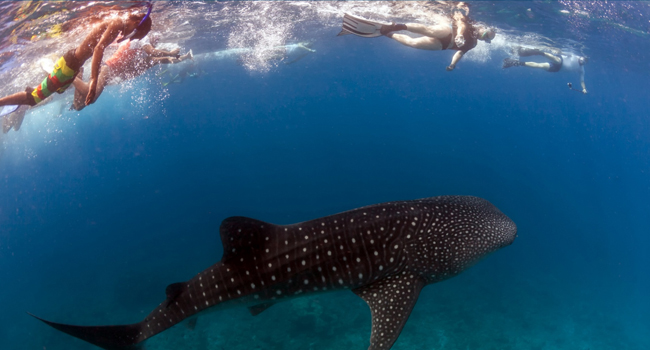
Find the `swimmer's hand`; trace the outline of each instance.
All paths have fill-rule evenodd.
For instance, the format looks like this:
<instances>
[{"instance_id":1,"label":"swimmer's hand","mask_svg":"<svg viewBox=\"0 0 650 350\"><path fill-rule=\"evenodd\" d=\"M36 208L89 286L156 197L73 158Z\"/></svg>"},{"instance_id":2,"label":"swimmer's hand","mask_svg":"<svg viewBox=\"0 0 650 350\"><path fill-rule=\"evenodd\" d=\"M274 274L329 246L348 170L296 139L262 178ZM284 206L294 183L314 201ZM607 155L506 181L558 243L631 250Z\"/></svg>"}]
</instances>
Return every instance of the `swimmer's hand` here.
<instances>
[{"instance_id":1,"label":"swimmer's hand","mask_svg":"<svg viewBox=\"0 0 650 350\"><path fill-rule=\"evenodd\" d=\"M457 35L455 39L455 42L456 46L460 48L461 47L465 44L465 40L463 35Z\"/></svg>"},{"instance_id":2,"label":"swimmer's hand","mask_svg":"<svg viewBox=\"0 0 650 350\"><path fill-rule=\"evenodd\" d=\"M447 71L451 71L454 70L455 66L456 65L452 64L447 67L446 68Z\"/></svg>"},{"instance_id":3,"label":"swimmer's hand","mask_svg":"<svg viewBox=\"0 0 650 350\"><path fill-rule=\"evenodd\" d=\"M587 94L588 93L586 89L587 88L583 88L582 92L583 94Z\"/></svg>"},{"instance_id":4,"label":"swimmer's hand","mask_svg":"<svg viewBox=\"0 0 650 350\"><path fill-rule=\"evenodd\" d=\"M95 98L97 86L97 80L93 79L91 79L89 85L89 90L86 98L85 105L89 105L93 103Z\"/></svg>"}]
</instances>

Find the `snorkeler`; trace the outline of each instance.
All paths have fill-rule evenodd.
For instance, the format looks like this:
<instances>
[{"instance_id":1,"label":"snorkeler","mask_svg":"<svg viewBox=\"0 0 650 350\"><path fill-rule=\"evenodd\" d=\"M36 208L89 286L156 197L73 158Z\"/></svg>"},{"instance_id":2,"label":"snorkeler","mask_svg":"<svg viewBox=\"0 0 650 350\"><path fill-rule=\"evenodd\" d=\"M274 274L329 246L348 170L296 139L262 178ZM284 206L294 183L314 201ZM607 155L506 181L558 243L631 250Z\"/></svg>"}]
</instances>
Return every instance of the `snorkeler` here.
<instances>
[{"instance_id":1,"label":"snorkeler","mask_svg":"<svg viewBox=\"0 0 650 350\"><path fill-rule=\"evenodd\" d=\"M300 42L295 44L290 44L279 47L280 49L284 51L281 55L281 59L285 61L284 64L290 64L295 63L307 56L310 53L316 52L316 50L312 49L309 42Z\"/></svg>"},{"instance_id":2,"label":"snorkeler","mask_svg":"<svg viewBox=\"0 0 650 350\"><path fill-rule=\"evenodd\" d=\"M451 64L447 67L448 71L452 71L465 53L477 46L478 39L490 43L497 33L494 29L475 25L466 15L469 11L467 5L461 2L456 7L453 13L451 23L444 25L426 25L415 23L400 24L376 22L347 14L344 15L342 31L337 35L353 34L364 37L377 37L383 35L393 39L404 45L418 49L435 51L442 50L457 50L452 59ZM404 34L393 33L404 30L423 36L415 38Z\"/></svg>"},{"instance_id":3,"label":"snorkeler","mask_svg":"<svg viewBox=\"0 0 650 350\"><path fill-rule=\"evenodd\" d=\"M167 69L162 71L155 75L161 77L167 74L172 78L167 82L162 83L162 87L166 87L171 84L177 83L181 83L188 77L193 78L197 78L207 73L196 64L196 61L192 60L193 61L185 65L174 75Z\"/></svg>"},{"instance_id":4,"label":"snorkeler","mask_svg":"<svg viewBox=\"0 0 650 350\"><path fill-rule=\"evenodd\" d=\"M54 93L62 93L72 84L80 69L87 60L92 57L92 72L89 89L85 101L89 105L95 98L102 59L105 48L121 35L120 42L129 39L141 39L145 37L151 28L152 22L150 15L153 3L149 3L147 14L130 14L125 18L112 19L103 21L96 25L80 45L64 54L56 63L53 70L36 89L28 88L24 91L0 99L0 106L11 105L28 105L33 106L39 103ZM3 121L9 128L13 127L11 119L5 117Z\"/></svg>"},{"instance_id":5,"label":"snorkeler","mask_svg":"<svg viewBox=\"0 0 650 350\"><path fill-rule=\"evenodd\" d=\"M180 55L180 49L175 49L171 51L161 50L155 48L157 41L157 35L150 35L150 39L145 38L137 42L127 41L121 43L117 50L105 63L105 67L100 71L95 96L90 105L98 99L106 85L114 84L120 81L130 80L143 74L149 69L159 64L172 64L181 62L194 57L191 51L184 55ZM91 84L83 82L82 76L77 76L73 82L75 89L75 95L72 108L79 111L89 104L85 100Z\"/></svg>"},{"instance_id":6,"label":"snorkeler","mask_svg":"<svg viewBox=\"0 0 650 350\"><path fill-rule=\"evenodd\" d=\"M584 80L585 73L584 66L588 61L587 57L568 54L552 54L539 49L518 47L512 51L520 57L537 56L542 56L549 60L549 62L542 62L544 63L521 61L516 59L508 58L504 59L502 68L521 66L546 70L548 72L571 71L580 71L580 81L582 89L580 92L587 94L586 86ZM567 85L572 88L571 82Z\"/></svg>"}]
</instances>

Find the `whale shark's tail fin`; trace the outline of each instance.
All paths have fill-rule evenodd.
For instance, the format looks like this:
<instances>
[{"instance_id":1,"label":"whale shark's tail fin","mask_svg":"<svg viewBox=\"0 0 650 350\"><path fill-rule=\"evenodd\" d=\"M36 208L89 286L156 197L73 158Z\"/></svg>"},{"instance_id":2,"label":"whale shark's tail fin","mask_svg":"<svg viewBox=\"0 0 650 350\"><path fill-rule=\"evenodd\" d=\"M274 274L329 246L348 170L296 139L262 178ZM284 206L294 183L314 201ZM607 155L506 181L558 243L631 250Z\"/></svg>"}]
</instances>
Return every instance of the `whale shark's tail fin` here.
<instances>
[{"instance_id":1,"label":"whale shark's tail fin","mask_svg":"<svg viewBox=\"0 0 650 350\"><path fill-rule=\"evenodd\" d=\"M138 343L142 341L141 334L141 327L139 323L138 324L111 326L81 326L62 324L48 321L31 314L28 314L58 330L107 350L133 350L141 348Z\"/></svg>"},{"instance_id":2,"label":"whale shark's tail fin","mask_svg":"<svg viewBox=\"0 0 650 350\"><path fill-rule=\"evenodd\" d=\"M360 36L369 38L382 36L381 30L382 26L386 25L390 25L390 23L385 23L373 21L360 17L351 15L346 13L344 16L343 21L342 30L337 36L352 34Z\"/></svg>"}]
</instances>

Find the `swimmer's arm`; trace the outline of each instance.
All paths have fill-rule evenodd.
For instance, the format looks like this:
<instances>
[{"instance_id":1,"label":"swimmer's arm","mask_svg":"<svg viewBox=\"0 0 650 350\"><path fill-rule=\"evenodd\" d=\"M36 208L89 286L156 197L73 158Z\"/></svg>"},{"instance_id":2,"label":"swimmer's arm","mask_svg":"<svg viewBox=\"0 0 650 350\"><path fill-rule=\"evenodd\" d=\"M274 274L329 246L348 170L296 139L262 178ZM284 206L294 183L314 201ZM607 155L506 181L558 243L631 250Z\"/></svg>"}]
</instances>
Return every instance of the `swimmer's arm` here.
<instances>
[{"instance_id":1,"label":"swimmer's arm","mask_svg":"<svg viewBox=\"0 0 650 350\"><path fill-rule=\"evenodd\" d=\"M465 11L465 15L469 15L469 7L466 3L462 2L459 2L456 7L460 10Z\"/></svg>"},{"instance_id":2,"label":"swimmer's arm","mask_svg":"<svg viewBox=\"0 0 650 350\"><path fill-rule=\"evenodd\" d=\"M455 36L462 36L464 32L466 29L466 18L463 14L459 12L455 12L453 16L453 18L457 27L457 32Z\"/></svg>"},{"instance_id":3,"label":"swimmer's arm","mask_svg":"<svg viewBox=\"0 0 650 350\"><path fill-rule=\"evenodd\" d=\"M122 28L122 24L118 19L111 22L103 33L99 41L94 48L91 64L91 76L89 90L86 100L86 106L93 102L97 86L98 78L105 48L113 42L117 37Z\"/></svg>"},{"instance_id":4,"label":"swimmer's arm","mask_svg":"<svg viewBox=\"0 0 650 350\"><path fill-rule=\"evenodd\" d=\"M457 22L457 31L456 36L462 36L465 31L466 27L466 25L464 21L460 20L458 21ZM467 41L467 38L466 39Z\"/></svg>"},{"instance_id":5,"label":"swimmer's arm","mask_svg":"<svg viewBox=\"0 0 650 350\"><path fill-rule=\"evenodd\" d=\"M451 62L450 66L447 67L447 70L450 71L454 69L456 64L459 62L462 57L463 57L464 53L463 51L457 51L454 55Z\"/></svg>"},{"instance_id":6,"label":"swimmer's arm","mask_svg":"<svg viewBox=\"0 0 650 350\"><path fill-rule=\"evenodd\" d=\"M583 89L582 92L586 94L587 93L586 86L584 81L585 73L584 67L581 67L581 72L580 81L582 89Z\"/></svg>"}]
</instances>

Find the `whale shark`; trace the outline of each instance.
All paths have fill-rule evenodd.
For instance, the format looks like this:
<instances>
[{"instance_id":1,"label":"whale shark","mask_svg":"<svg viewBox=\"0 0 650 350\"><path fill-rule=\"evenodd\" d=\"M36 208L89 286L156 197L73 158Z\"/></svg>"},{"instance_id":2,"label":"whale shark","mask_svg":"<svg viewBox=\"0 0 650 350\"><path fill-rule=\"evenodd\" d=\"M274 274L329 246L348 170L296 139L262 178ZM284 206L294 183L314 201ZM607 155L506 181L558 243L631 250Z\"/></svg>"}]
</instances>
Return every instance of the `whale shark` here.
<instances>
[{"instance_id":1,"label":"whale shark","mask_svg":"<svg viewBox=\"0 0 650 350\"><path fill-rule=\"evenodd\" d=\"M456 276L488 254L511 244L517 235L516 224L487 200L470 196L440 196L415 200L389 202L372 205L296 224L277 225L245 217L229 217L221 223L220 234L224 250L221 260L185 282L173 283L166 288L166 299L140 322L128 325L104 326L81 326L56 323L35 317L56 329L105 349L131 349L137 347L145 340L205 310L217 310L229 307L248 307L252 315L257 315L278 302L313 294L341 290L350 290L364 300L370 307L372 324L369 350L388 350L395 343L411 312L423 287Z\"/></svg>"}]
</instances>

